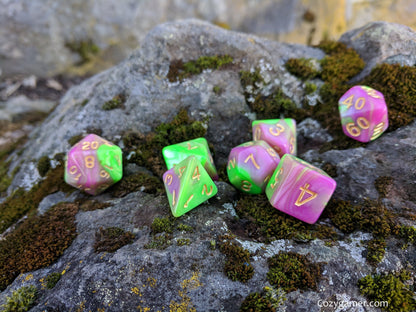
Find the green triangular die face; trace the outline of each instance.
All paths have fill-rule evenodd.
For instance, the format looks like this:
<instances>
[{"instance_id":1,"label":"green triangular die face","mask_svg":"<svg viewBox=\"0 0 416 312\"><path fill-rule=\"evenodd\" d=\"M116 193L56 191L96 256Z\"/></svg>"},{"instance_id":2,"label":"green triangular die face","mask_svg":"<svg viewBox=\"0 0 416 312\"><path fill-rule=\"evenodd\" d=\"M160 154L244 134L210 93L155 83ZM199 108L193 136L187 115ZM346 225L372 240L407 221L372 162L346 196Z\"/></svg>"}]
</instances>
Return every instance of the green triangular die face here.
<instances>
[{"instance_id":1,"label":"green triangular die face","mask_svg":"<svg viewBox=\"0 0 416 312\"><path fill-rule=\"evenodd\" d=\"M178 217L191 210L217 194L217 188L209 175L195 156L190 156L175 166L175 173L177 173L180 178L180 189L176 205L172 207L172 212L175 217Z\"/></svg>"},{"instance_id":2,"label":"green triangular die face","mask_svg":"<svg viewBox=\"0 0 416 312\"><path fill-rule=\"evenodd\" d=\"M196 156L212 178L216 180L218 179L218 175L209 149L208 144L205 138L198 138L195 139L167 146L162 149L162 153L167 167L169 169L173 168L173 166L179 163L188 157L192 155Z\"/></svg>"},{"instance_id":3,"label":"green triangular die face","mask_svg":"<svg viewBox=\"0 0 416 312\"><path fill-rule=\"evenodd\" d=\"M207 159L207 153L209 152L207 143L204 138L200 138L191 140L167 146L162 149L162 153L168 169L172 168L174 165L178 164L189 156L194 155L198 158L203 165Z\"/></svg>"}]
</instances>

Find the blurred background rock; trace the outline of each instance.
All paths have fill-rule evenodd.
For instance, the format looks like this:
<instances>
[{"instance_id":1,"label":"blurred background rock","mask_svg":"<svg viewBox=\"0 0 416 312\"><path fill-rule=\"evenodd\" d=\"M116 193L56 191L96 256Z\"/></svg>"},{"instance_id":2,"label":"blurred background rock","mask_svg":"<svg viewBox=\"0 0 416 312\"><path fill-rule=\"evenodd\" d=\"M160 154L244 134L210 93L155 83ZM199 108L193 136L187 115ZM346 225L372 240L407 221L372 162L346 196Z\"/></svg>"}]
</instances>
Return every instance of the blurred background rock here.
<instances>
[{"instance_id":1,"label":"blurred background rock","mask_svg":"<svg viewBox=\"0 0 416 312\"><path fill-rule=\"evenodd\" d=\"M348 30L362 26L371 21L381 20L400 23L414 28L416 24L416 2L412 0L385 1L381 0L342 0L338 1L322 0L203 0L118 0L0 0L0 81L18 75L42 77L48 77L60 74L75 76L90 75L101 71L121 61L134 49L140 46L141 41L149 30L160 23L187 18L198 18L228 29L255 34L284 42L306 44L317 44L323 39L338 39L340 35Z\"/></svg>"}]
</instances>

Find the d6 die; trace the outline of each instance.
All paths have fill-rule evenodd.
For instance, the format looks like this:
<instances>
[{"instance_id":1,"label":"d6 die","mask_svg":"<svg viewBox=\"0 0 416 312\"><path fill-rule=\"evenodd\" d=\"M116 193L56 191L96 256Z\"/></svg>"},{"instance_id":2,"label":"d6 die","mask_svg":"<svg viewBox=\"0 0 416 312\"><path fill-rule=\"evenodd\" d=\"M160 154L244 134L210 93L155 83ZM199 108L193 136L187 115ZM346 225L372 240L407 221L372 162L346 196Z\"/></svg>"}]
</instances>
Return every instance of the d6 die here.
<instances>
[{"instance_id":1,"label":"d6 die","mask_svg":"<svg viewBox=\"0 0 416 312\"><path fill-rule=\"evenodd\" d=\"M163 178L164 183L168 198L172 213L176 217L178 217L189 211L208 199L216 195L218 189L196 156L190 156L164 173Z\"/></svg>"},{"instance_id":2,"label":"d6 die","mask_svg":"<svg viewBox=\"0 0 416 312\"><path fill-rule=\"evenodd\" d=\"M204 137L195 139L167 146L162 149L162 153L168 169L170 169L176 164L187 158L189 156L194 155L199 160L213 180L218 180L218 176L216 168L211 154L208 145L207 141Z\"/></svg>"},{"instance_id":3,"label":"d6 die","mask_svg":"<svg viewBox=\"0 0 416 312\"><path fill-rule=\"evenodd\" d=\"M65 182L90 194L95 195L103 191L111 185L119 181L122 177L122 152L119 147L100 137L94 134L90 134L73 146L67 154L65 169Z\"/></svg>"},{"instance_id":4,"label":"d6 die","mask_svg":"<svg viewBox=\"0 0 416 312\"><path fill-rule=\"evenodd\" d=\"M258 140L260 141L251 141L240 145L232 149L229 155L227 168L227 172L230 182L238 189L246 193L257 194L264 192L265 187L272 174L279 162L280 158L276 151L272 148L264 141Z\"/></svg>"},{"instance_id":5,"label":"d6 die","mask_svg":"<svg viewBox=\"0 0 416 312\"><path fill-rule=\"evenodd\" d=\"M282 158L271 178L266 188L266 194L272 206L279 210L305 222L312 224L316 222L336 188L336 182L323 171L300 159L290 154L286 154Z\"/></svg>"},{"instance_id":6,"label":"d6 die","mask_svg":"<svg viewBox=\"0 0 416 312\"><path fill-rule=\"evenodd\" d=\"M254 140L263 140L267 142L270 146L276 150L281 158L285 153L296 155L297 150L296 137L296 122L294 119L286 118L284 119L280 119L258 120L252 122L252 128L253 136Z\"/></svg>"},{"instance_id":7,"label":"d6 die","mask_svg":"<svg viewBox=\"0 0 416 312\"><path fill-rule=\"evenodd\" d=\"M388 110L382 93L376 90L366 86L354 86L345 93L339 100L339 109L343 131L348 136L361 142L368 142L373 140L380 136L388 127Z\"/></svg>"}]
</instances>

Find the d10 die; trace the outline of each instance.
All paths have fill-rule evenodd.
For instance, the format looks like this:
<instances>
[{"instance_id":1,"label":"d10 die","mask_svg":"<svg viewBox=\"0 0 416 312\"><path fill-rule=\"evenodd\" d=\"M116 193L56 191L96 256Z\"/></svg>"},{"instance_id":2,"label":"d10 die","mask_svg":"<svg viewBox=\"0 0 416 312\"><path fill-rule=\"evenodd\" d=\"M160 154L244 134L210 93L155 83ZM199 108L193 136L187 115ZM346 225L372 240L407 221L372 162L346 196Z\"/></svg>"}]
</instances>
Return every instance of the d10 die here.
<instances>
[{"instance_id":1,"label":"d10 die","mask_svg":"<svg viewBox=\"0 0 416 312\"><path fill-rule=\"evenodd\" d=\"M267 183L279 162L280 158L276 151L264 141L258 140L260 141L251 141L240 145L232 149L229 155L227 168L227 172L230 182L238 189L246 193L257 194L264 192L265 187Z\"/></svg>"},{"instance_id":2,"label":"d10 die","mask_svg":"<svg viewBox=\"0 0 416 312\"><path fill-rule=\"evenodd\" d=\"M323 171L292 155L286 153L282 158L271 178L266 188L266 194L272 206L279 210L305 222L312 224L316 222L336 188L336 182Z\"/></svg>"},{"instance_id":3,"label":"d10 die","mask_svg":"<svg viewBox=\"0 0 416 312\"><path fill-rule=\"evenodd\" d=\"M168 169L171 169L172 167L188 157L188 156L193 155L199 160L213 180L218 180L218 176L216 168L211 154L208 145L207 141L204 137L195 139L167 146L162 149L162 153Z\"/></svg>"},{"instance_id":4,"label":"d10 die","mask_svg":"<svg viewBox=\"0 0 416 312\"><path fill-rule=\"evenodd\" d=\"M189 211L217 194L217 188L207 172L199 161L196 156L190 156L185 159L164 173L163 178L164 183L168 198L172 213L176 217L178 217Z\"/></svg>"},{"instance_id":5,"label":"d10 die","mask_svg":"<svg viewBox=\"0 0 416 312\"><path fill-rule=\"evenodd\" d=\"M339 109L343 131L348 136L361 142L368 142L373 140L380 136L388 127L388 110L382 93L376 90L366 86L354 86L345 93L339 100Z\"/></svg>"},{"instance_id":6,"label":"d10 die","mask_svg":"<svg viewBox=\"0 0 416 312\"><path fill-rule=\"evenodd\" d=\"M65 169L65 182L90 194L95 195L103 191L111 185L119 181L122 177L122 152L119 147L100 137L94 134L89 134L71 148L67 155Z\"/></svg>"},{"instance_id":7,"label":"d10 die","mask_svg":"<svg viewBox=\"0 0 416 312\"><path fill-rule=\"evenodd\" d=\"M291 154L296 155L297 150L296 137L296 122L294 119L286 118L284 119L280 119L258 120L252 122L252 128L253 136L254 140L263 140L265 141L276 150L281 158L284 154Z\"/></svg>"}]
</instances>

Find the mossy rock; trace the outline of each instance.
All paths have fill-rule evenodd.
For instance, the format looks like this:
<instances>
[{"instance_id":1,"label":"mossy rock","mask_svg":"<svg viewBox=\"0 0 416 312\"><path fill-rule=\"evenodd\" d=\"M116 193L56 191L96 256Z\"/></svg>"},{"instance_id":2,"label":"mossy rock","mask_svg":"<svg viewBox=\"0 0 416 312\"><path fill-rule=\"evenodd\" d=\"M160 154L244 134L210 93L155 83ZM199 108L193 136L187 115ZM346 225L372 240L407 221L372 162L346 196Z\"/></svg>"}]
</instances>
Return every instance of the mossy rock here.
<instances>
[{"instance_id":1,"label":"mossy rock","mask_svg":"<svg viewBox=\"0 0 416 312\"><path fill-rule=\"evenodd\" d=\"M16 229L3 240L0 241L0 290L4 290L19 274L35 270L50 265L61 256L65 249L69 247L71 243L76 236L75 216L78 211L78 205L70 203L61 203L53 207L41 216L32 215L28 218Z\"/></svg>"},{"instance_id":2,"label":"mossy rock","mask_svg":"<svg viewBox=\"0 0 416 312\"><path fill-rule=\"evenodd\" d=\"M36 302L38 295L38 289L33 285L28 286L24 286L12 292L12 295L6 299L6 303L2 307L2 312L21 312L28 311Z\"/></svg>"},{"instance_id":3,"label":"mossy rock","mask_svg":"<svg viewBox=\"0 0 416 312\"><path fill-rule=\"evenodd\" d=\"M267 277L270 283L276 287L279 287L288 292L294 291L299 289L304 290L310 289L317 290L317 286L322 273L322 264L314 263L310 262L307 258L307 256L302 255L292 252L284 253L286 252L278 252L280 253L268 259L269 268L269 272L267 273Z\"/></svg>"},{"instance_id":4,"label":"mossy rock","mask_svg":"<svg viewBox=\"0 0 416 312\"><path fill-rule=\"evenodd\" d=\"M98 231L97 231L95 235L96 239L94 244L94 248L95 252L114 252L120 248L124 246L133 242L135 236L130 232L117 227L113 227L105 228L100 227Z\"/></svg>"},{"instance_id":5,"label":"mossy rock","mask_svg":"<svg viewBox=\"0 0 416 312\"><path fill-rule=\"evenodd\" d=\"M389 306L383 307L383 310L394 312L408 312L416 310L416 300L414 296L414 292L404 283L411 278L410 274L404 271L398 274L391 273L385 274L368 275L362 278L357 282L361 293L368 299L372 301L387 302Z\"/></svg>"}]
</instances>

